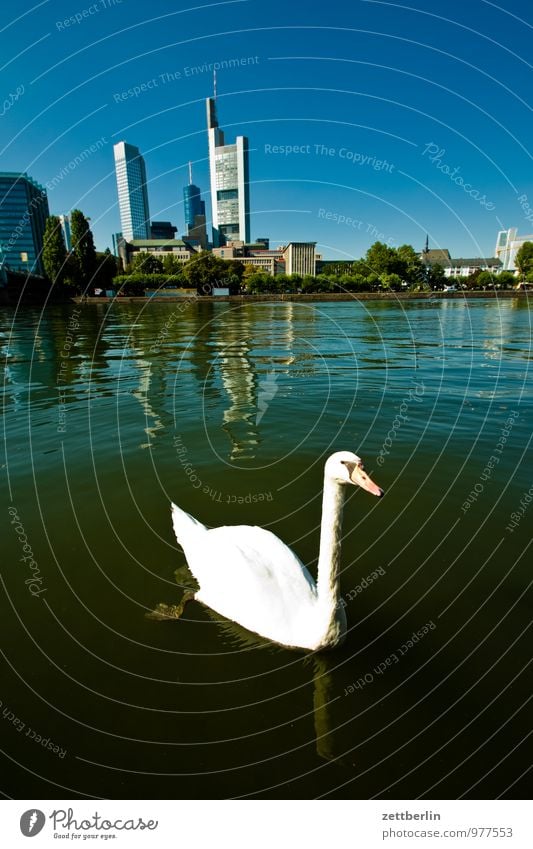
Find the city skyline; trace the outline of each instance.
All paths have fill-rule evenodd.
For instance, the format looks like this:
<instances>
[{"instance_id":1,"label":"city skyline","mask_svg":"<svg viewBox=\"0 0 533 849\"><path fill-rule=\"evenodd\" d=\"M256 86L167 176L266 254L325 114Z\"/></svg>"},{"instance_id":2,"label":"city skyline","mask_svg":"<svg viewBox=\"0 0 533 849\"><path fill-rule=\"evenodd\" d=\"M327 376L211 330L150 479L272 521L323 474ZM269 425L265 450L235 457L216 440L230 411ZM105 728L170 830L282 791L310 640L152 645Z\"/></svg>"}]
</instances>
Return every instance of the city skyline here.
<instances>
[{"instance_id":1,"label":"city skyline","mask_svg":"<svg viewBox=\"0 0 533 849\"><path fill-rule=\"evenodd\" d=\"M184 222L182 193L190 160L207 206L211 204L204 110L215 64L218 68L218 102L226 132L251 138L252 239L268 233L273 243L313 238L323 256L337 260L360 256L375 238L396 245L408 242L421 249L428 230L432 244L464 256L492 256L497 232L517 226L519 233L529 233L533 187L526 145L530 118L523 105L528 93L525 63L518 55L526 49L527 31L515 20L527 7L518 1L507 11L479 1L466 8L451 2L446 17L438 9L404 12L388 5L374 3L340 4L341 20L334 28L317 9L303 22L297 12L273 3L271 19L283 8L283 23L264 21L260 5L253 1L224 3L209 10L209 16L165 5L152 20L137 3L115 5L87 20L61 28L55 25L73 13L68 4L59 1L50 12L45 4L6 31L22 58L13 60L6 74L9 109L4 104L2 160L6 171L25 171L41 184L53 183L49 196L51 210L58 215L77 207L87 210L99 249L111 246L111 234L120 230L111 147L122 138L133 140L147 161L152 218ZM14 0L7 0L7 19L16 18ZM180 23L180 33L170 35L165 24ZM90 69L71 58L82 52ZM152 39L148 50L145 43L146 27ZM240 16L237 30L233 15L238 8ZM321 208L332 216L320 218Z\"/></svg>"}]
</instances>

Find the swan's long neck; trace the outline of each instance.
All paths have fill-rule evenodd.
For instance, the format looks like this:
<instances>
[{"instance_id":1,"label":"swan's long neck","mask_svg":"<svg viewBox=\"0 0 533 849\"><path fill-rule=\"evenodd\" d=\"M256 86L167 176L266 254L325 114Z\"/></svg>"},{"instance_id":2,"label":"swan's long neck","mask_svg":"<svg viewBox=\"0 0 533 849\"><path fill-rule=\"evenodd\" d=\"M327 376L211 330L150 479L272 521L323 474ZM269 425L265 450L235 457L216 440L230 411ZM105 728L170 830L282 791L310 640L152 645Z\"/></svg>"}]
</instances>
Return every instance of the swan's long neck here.
<instances>
[{"instance_id":1,"label":"swan's long neck","mask_svg":"<svg viewBox=\"0 0 533 849\"><path fill-rule=\"evenodd\" d=\"M320 544L318 565L317 592L319 602L334 614L340 599L340 587L339 582L342 524L342 518L344 502L344 494L343 487L327 477L324 481Z\"/></svg>"}]
</instances>

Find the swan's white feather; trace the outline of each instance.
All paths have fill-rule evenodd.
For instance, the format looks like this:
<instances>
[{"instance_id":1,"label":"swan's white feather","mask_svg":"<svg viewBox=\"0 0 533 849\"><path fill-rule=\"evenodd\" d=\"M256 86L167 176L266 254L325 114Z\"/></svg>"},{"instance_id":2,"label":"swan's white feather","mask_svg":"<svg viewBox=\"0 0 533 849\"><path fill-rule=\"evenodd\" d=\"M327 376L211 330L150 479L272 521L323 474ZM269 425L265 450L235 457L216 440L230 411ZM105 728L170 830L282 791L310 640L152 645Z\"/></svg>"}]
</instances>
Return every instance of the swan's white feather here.
<instances>
[{"instance_id":1,"label":"swan's white feather","mask_svg":"<svg viewBox=\"0 0 533 849\"><path fill-rule=\"evenodd\" d=\"M183 547L190 570L200 585L195 598L214 610L254 632L284 645L300 645L308 621L316 611L317 599L315 582L307 569L289 547L271 532L256 526L224 526L209 530L173 504L173 523L178 541Z\"/></svg>"},{"instance_id":2,"label":"swan's white feather","mask_svg":"<svg viewBox=\"0 0 533 849\"><path fill-rule=\"evenodd\" d=\"M351 452L335 452L325 464L318 580L317 585L307 569L290 549L270 531L254 526L225 526L210 530L177 506L172 504L173 524L177 540L183 548L191 571L201 587L194 597L218 613L257 634L286 646L314 649L336 646L346 634L346 618L343 607L339 603L339 578L343 485L356 483L375 495L383 494L364 472L360 458Z\"/></svg>"}]
</instances>

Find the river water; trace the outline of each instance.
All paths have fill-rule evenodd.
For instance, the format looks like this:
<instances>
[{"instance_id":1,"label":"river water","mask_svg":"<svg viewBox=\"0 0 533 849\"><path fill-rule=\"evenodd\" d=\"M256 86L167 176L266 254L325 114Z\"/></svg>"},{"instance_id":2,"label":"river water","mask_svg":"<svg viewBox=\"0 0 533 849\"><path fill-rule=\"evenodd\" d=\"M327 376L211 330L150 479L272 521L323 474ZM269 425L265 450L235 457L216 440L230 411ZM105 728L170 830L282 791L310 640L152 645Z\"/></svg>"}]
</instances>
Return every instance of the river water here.
<instances>
[{"instance_id":1,"label":"river water","mask_svg":"<svg viewBox=\"0 0 533 849\"><path fill-rule=\"evenodd\" d=\"M225 798L230 797L447 798L528 797L531 778L531 577L532 463L531 315L525 300L435 300L302 303L108 303L2 310L0 327L4 364L4 435L1 683L3 794L18 798ZM319 656L288 650L263 642L193 602L179 621L157 622L145 617L159 602L177 603L191 580L171 528L169 505L171 499L208 525L257 524L273 530L315 571L318 548L323 463L330 452L353 449L386 495L380 501L359 490L350 494L345 507L341 583L350 632L344 646Z\"/></svg>"}]
</instances>

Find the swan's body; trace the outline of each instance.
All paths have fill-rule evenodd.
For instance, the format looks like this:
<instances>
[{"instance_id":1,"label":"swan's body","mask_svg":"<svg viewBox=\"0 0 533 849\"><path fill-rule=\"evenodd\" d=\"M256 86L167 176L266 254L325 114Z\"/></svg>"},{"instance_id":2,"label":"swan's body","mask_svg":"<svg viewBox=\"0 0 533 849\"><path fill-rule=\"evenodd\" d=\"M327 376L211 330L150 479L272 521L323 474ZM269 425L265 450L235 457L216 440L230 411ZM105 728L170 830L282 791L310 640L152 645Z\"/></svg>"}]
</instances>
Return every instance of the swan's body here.
<instances>
[{"instance_id":1,"label":"swan's body","mask_svg":"<svg viewBox=\"0 0 533 849\"><path fill-rule=\"evenodd\" d=\"M339 576L342 512L344 499L343 484L357 484L378 496L383 493L363 472L360 459L350 452L337 452L326 462L325 473L318 578L316 583L305 566L289 548L271 532L255 526L230 526L208 529L176 505L172 505L173 527L178 541L184 550L190 570L201 588L195 593L194 598L231 620L260 635L285 646L316 650L336 645L343 640L346 630L345 610L339 603Z\"/></svg>"}]
</instances>

